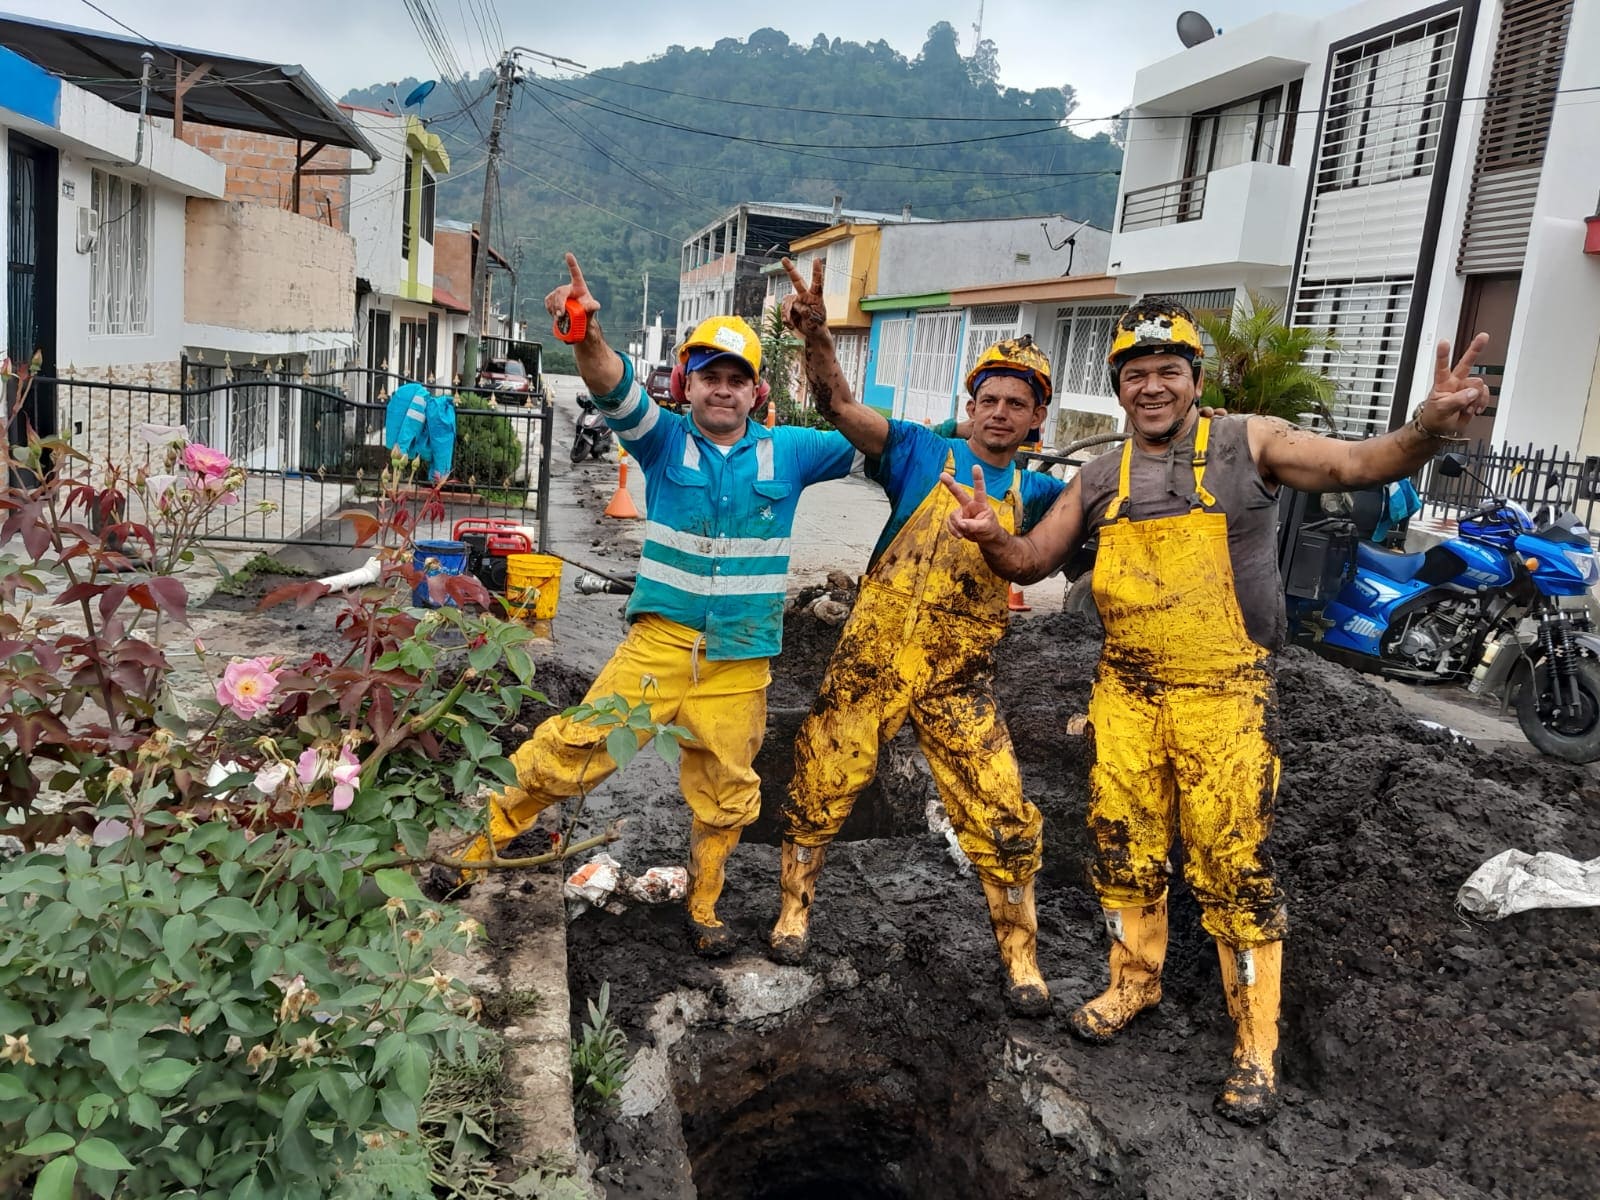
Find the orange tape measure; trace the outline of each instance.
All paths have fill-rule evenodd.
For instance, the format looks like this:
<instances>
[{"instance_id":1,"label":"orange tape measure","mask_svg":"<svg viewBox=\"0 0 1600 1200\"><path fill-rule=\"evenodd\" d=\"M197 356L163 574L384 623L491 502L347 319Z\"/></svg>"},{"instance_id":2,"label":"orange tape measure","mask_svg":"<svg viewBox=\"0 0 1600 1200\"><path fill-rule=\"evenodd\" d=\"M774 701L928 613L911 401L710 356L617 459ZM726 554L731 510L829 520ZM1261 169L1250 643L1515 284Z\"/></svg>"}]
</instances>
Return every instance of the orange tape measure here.
<instances>
[{"instance_id":1,"label":"orange tape measure","mask_svg":"<svg viewBox=\"0 0 1600 1200\"><path fill-rule=\"evenodd\" d=\"M554 336L565 343L574 344L583 341L587 333L588 317L581 304L577 299L569 297L566 301L564 311L555 318L553 329Z\"/></svg>"}]
</instances>

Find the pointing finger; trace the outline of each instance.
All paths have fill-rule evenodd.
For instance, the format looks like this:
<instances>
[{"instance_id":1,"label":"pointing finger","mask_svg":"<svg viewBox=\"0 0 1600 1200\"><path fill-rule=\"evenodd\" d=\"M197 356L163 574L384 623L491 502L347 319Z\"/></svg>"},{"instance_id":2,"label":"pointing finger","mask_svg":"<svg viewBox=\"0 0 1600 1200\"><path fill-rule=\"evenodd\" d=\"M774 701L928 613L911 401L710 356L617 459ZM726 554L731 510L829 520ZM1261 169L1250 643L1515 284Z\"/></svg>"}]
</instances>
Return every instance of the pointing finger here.
<instances>
[{"instance_id":1,"label":"pointing finger","mask_svg":"<svg viewBox=\"0 0 1600 1200\"><path fill-rule=\"evenodd\" d=\"M568 252L565 256L565 261L571 275L571 284L574 294L581 296L587 294L587 289L585 280L576 258L572 253Z\"/></svg>"}]
</instances>

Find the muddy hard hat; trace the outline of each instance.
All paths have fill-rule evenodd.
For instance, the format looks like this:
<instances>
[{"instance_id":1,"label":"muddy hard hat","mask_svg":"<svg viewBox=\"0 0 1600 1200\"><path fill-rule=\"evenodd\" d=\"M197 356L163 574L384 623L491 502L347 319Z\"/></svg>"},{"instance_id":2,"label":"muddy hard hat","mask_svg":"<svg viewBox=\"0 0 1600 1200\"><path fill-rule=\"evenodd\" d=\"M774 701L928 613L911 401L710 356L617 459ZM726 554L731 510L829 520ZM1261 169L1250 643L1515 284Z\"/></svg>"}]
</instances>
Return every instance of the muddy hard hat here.
<instances>
[{"instance_id":1,"label":"muddy hard hat","mask_svg":"<svg viewBox=\"0 0 1600 1200\"><path fill-rule=\"evenodd\" d=\"M735 316L713 316L701 322L677 349L676 356L686 371L700 370L719 357L732 356L744 362L755 376L759 377L762 359L761 342L754 330L742 318ZM694 351L710 352L703 356Z\"/></svg>"},{"instance_id":2,"label":"muddy hard hat","mask_svg":"<svg viewBox=\"0 0 1600 1200\"><path fill-rule=\"evenodd\" d=\"M966 377L965 388L973 398L984 377L992 373L1011 374L1026 379L1033 388L1039 403L1048 403L1053 394L1050 361L1034 342L1032 336L1026 334L1017 338L1007 339L990 346L980 354Z\"/></svg>"},{"instance_id":3,"label":"muddy hard hat","mask_svg":"<svg viewBox=\"0 0 1600 1200\"><path fill-rule=\"evenodd\" d=\"M1173 300L1150 296L1134 302L1117 321L1107 359L1114 386L1122 365L1134 358L1161 353L1179 354L1193 365L1203 362L1204 350L1198 325L1190 311Z\"/></svg>"}]
</instances>

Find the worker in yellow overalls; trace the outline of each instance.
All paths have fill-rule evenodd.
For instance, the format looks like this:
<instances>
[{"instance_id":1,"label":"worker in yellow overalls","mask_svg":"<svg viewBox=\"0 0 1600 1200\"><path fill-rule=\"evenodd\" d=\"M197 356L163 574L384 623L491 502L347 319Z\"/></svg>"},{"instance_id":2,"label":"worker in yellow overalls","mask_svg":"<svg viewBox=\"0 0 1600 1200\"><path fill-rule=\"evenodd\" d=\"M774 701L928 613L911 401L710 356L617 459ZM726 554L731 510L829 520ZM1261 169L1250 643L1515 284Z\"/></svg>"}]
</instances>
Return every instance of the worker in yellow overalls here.
<instances>
[{"instance_id":1,"label":"worker in yellow overalls","mask_svg":"<svg viewBox=\"0 0 1600 1200\"><path fill-rule=\"evenodd\" d=\"M868 476L883 484L892 510L811 713L798 732L794 775L784 813L780 914L771 936L772 956L780 962L799 962L809 945L811 906L826 850L876 770L880 748L910 719L962 848L982 882L1007 978L1007 999L1015 1011L1034 1016L1049 1011L1049 994L1037 965L1033 879L1040 867L1042 821L1038 810L1024 798L1015 752L993 694L991 652L1006 628L1008 584L988 569L977 546L948 534L947 519L957 503L938 481L944 472L981 480L999 498L991 502L999 527L1021 533L1042 517L1064 488L1057 479L1019 469L1012 456L1046 412L1051 392L1050 363L1028 336L1000 342L981 353L966 379L971 433L964 441L949 440L914 422L890 420L856 401L839 368L823 310L819 276L810 286L789 266L796 293L787 303L785 316L805 341L805 368L818 408L869 458Z\"/></svg>"},{"instance_id":2,"label":"worker in yellow overalls","mask_svg":"<svg viewBox=\"0 0 1600 1200\"><path fill-rule=\"evenodd\" d=\"M1174 302L1151 298L1135 303L1118 322L1108 357L1130 435L1120 453L1103 455L1080 471L1060 503L1025 537L1007 532L985 496L946 481L963 505L950 521L951 533L976 541L992 569L1017 582L1033 582L1061 564L1092 531L1100 536L1092 588L1106 634L1088 714L1094 751L1088 818L1094 855L1091 872L1110 939L1110 986L1071 1013L1070 1028L1087 1041L1105 1042L1159 1001L1167 937L1168 853L1176 836L1187 851L1185 874L1218 950L1227 1007L1236 1025L1232 1066L1214 1105L1223 1117L1248 1125L1269 1119L1275 1109L1282 948L1288 922L1266 845L1272 829L1280 767L1276 747L1276 695L1268 657L1285 639L1284 603L1276 553L1276 493L1280 485L1318 492L1368 486L1409 476L1483 410L1489 396L1470 367L1488 339L1481 334L1452 369L1447 343L1439 344L1434 388L1408 426L1362 443L1319 437L1277 418L1241 415L1210 419L1199 414L1204 350L1193 316Z\"/></svg>"}]
</instances>

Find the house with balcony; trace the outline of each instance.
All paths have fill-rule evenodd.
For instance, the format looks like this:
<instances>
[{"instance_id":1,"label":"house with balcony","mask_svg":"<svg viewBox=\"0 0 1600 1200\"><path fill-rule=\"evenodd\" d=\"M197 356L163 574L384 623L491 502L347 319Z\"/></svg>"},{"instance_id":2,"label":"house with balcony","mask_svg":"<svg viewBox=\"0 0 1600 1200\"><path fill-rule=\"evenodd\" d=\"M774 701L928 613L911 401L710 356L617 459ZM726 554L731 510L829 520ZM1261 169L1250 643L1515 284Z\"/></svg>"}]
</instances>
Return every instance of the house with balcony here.
<instances>
[{"instance_id":1,"label":"house with balcony","mask_svg":"<svg viewBox=\"0 0 1600 1200\"><path fill-rule=\"evenodd\" d=\"M898 224L882 227L876 291L864 295L859 306L871 319L860 393L864 402L893 417L937 423L961 412L963 380L983 348L1004 338L1030 333L1052 358L1057 388L1047 440L1056 440L1055 429L1099 428L1117 409L1100 371L1087 367L1097 345L1109 346L1110 328L1120 310L1115 282L1105 273L1110 233L1081 220L1049 214L1025 217Z\"/></svg>"},{"instance_id":2,"label":"house with balcony","mask_svg":"<svg viewBox=\"0 0 1600 1200\"><path fill-rule=\"evenodd\" d=\"M1492 339L1479 364L1495 402L1472 434L1492 442L1534 442L1600 454L1600 254L1585 254L1585 223L1600 193L1600 110L1574 99L1600 85L1600 6L1567 0L1460 0L1423 6L1409 0L1370 0L1319 18L1275 13L1153 63L1137 74L1109 268L1124 294L1170 294L1221 312L1255 292L1282 304L1292 324L1332 331L1340 347L1317 360L1341 388L1335 412L1348 435L1364 436L1398 426L1432 383L1434 341L1461 343L1481 329Z\"/></svg>"},{"instance_id":3,"label":"house with balcony","mask_svg":"<svg viewBox=\"0 0 1600 1200\"><path fill-rule=\"evenodd\" d=\"M835 195L832 207L801 203L745 202L696 232L683 242L679 282L678 328L684 331L713 315L738 315L755 324L769 300L767 277L762 273L790 252L793 241L841 224L872 225L917 221L907 208L897 215L843 208L843 197Z\"/></svg>"}]
</instances>

